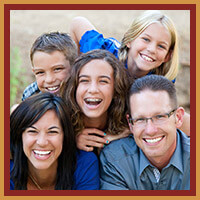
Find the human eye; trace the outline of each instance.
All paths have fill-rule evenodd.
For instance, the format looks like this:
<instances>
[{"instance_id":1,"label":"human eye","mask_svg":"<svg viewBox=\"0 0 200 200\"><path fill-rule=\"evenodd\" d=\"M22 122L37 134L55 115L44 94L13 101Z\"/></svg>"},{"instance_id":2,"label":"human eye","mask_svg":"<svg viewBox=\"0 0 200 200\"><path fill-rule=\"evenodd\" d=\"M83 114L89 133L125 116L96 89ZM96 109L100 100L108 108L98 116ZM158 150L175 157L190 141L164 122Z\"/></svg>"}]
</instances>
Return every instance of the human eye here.
<instances>
[{"instance_id":1,"label":"human eye","mask_svg":"<svg viewBox=\"0 0 200 200\"><path fill-rule=\"evenodd\" d=\"M37 71L36 70L35 75L43 75L45 73L42 71Z\"/></svg>"},{"instance_id":2,"label":"human eye","mask_svg":"<svg viewBox=\"0 0 200 200\"><path fill-rule=\"evenodd\" d=\"M100 82L103 83L109 83L109 81L105 79L101 79Z\"/></svg>"},{"instance_id":3,"label":"human eye","mask_svg":"<svg viewBox=\"0 0 200 200\"><path fill-rule=\"evenodd\" d=\"M142 37L142 40L146 42L149 42L151 40L146 37Z\"/></svg>"},{"instance_id":4,"label":"human eye","mask_svg":"<svg viewBox=\"0 0 200 200\"><path fill-rule=\"evenodd\" d=\"M154 122L157 123L161 123L165 121L167 119L167 115L157 115L153 117L152 117Z\"/></svg>"},{"instance_id":5,"label":"human eye","mask_svg":"<svg viewBox=\"0 0 200 200\"><path fill-rule=\"evenodd\" d=\"M135 119L134 122L134 123L138 124L142 124L147 121L146 120L145 118L137 118L139 119Z\"/></svg>"},{"instance_id":6,"label":"human eye","mask_svg":"<svg viewBox=\"0 0 200 200\"><path fill-rule=\"evenodd\" d=\"M60 66L58 68L57 66L54 70L55 72L59 72L63 70L65 68Z\"/></svg>"},{"instance_id":7,"label":"human eye","mask_svg":"<svg viewBox=\"0 0 200 200\"><path fill-rule=\"evenodd\" d=\"M52 135L56 135L60 133L56 130L51 130L47 132L49 133L48 134Z\"/></svg>"},{"instance_id":8,"label":"human eye","mask_svg":"<svg viewBox=\"0 0 200 200\"><path fill-rule=\"evenodd\" d=\"M89 82L89 80L85 78L81 78L80 80L79 78L79 83L85 83Z\"/></svg>"},{"instance_id":9,"label":"human eye","mask_svg":"<svg viewBox=\"0 0 200 200\"><path fill-rule=\"evenodd\" d=\"M36 129L28 128L25 132L29 134L37 134L38 132Z\"/></svg>"},{"instance_id":10,"label":"human eye","mask_svg":"<svg viewBox=\"0 0 200 200\"><path fill-rule=\"evenodd\" d=\"M166 47L163 45L159 44L158 47L162 49L166 50Z\"/></svg>"},{"instance_id":11,"label":"human eye","mask_svg":"<svg viewBox=\"0 0 200 200\"><path fill-rule=\"evenodd\" d=\"M166 115L157 115L153 117L156 119L164 119L168 116Z\"/></svg>"}]
</instances>

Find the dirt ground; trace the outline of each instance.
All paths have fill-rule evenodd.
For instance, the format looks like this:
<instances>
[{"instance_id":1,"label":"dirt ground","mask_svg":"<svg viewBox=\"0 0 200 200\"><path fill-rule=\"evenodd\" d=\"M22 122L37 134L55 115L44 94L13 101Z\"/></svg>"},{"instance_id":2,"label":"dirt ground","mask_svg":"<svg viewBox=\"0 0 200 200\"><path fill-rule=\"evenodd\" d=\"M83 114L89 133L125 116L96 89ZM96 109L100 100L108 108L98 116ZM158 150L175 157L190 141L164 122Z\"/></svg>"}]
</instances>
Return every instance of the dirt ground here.
<instances>
[{"instance_id":1,"label":"dirt ground","mask_svg":"<svg viewBox=\"0 0 200 200\"><path fill-rule=\"evenodd\" d=\"M139 13L143 12L143 10L74 10L12 10L10 16L10 44L11 48L16 47L20 48L20 54L22 58L22 63L21 67L27 68L27 79L30 84L34 79L33 75L31 71L31 64L29 58L29 52L32 44L37 37L42 34L46 32L56 31L65 32L69 32L69 25L73 17L78 16L84 16L88 18L105 37L114 37L120 41L123 36L124 32L128 29L132 21ZM177 79L176 84L178 95L179 104L185 107L188 113L190 110L190 12L187 10L166 10L162 12L167 14L174 22L177 29L179 35L180 45L180 70ZM22 96L22 91L20 91L18 96Z\"/></svg>"}]
</instances>

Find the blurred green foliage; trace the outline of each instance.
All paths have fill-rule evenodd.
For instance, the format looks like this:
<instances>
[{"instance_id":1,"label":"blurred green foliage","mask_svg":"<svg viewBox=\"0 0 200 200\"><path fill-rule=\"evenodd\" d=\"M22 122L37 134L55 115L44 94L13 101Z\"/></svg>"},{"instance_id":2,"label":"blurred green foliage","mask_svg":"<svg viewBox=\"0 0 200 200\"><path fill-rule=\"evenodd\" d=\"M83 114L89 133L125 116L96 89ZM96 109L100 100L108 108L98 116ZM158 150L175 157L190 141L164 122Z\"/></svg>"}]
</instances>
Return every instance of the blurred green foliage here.
<instances>
[{"instance_id":1,"label":"blurred green foliage","mask_svg":"<svg viewBox=\"0 0 200 200\"><path fill-rule=\"evenodd\" d=\"M24 89L27 84L27 81L25 77L26 69L21 67L22 63L22 59L20 55L20 52L18 47L13 47L15 48L11 48L10 53L10 106L12 106L14 104L19 103L20 96L21 96L22 89Z\"/></svg>"}]
</instances>

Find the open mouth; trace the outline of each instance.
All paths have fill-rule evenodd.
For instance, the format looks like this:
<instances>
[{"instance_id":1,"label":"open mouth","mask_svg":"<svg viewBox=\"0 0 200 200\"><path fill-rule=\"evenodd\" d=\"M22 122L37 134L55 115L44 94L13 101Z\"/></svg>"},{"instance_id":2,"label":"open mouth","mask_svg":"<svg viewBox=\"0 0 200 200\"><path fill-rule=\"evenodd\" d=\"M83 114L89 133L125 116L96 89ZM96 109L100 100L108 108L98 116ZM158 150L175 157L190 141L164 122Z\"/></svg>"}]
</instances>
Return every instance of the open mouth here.
<instances>
[{"instance_id":1,"label":"open mouth","mask_svg":"<svg viewBox=\"0 0 200 200\"><path fill-rule=\"evenodd\" d=\"M161 136L161 137L154 138L150 139L151 138L146 139L148 138L143 138L143 140L147 143L151 144L155 144L161 141L165 136Z\"/></svg>"},{"instance_id":2,"label":"open mouth","mask_svg":"<svg viewBox=\"0 0 200 200\"><path fill-rule=\"evenodd\" d=\"M146 61L151 62L153 62L156 61L152 58L146 55L142 54L139 55Z\"/></svg>"},{"instance_id":3,"label":"open mouth","mask_svg":"<svg viewBox=\"0 0 200 200\"><path fill-rule=\"evenodd\" d=\"M102 101L102 99L98 98L93 98L95 99L91 98L88 98L84 99L84 100L87 105L94 106L98 106Z\"/></svg>"},{"instance_id":4,"label":"open mouth","mask_svg":"<svg viewBox=\"0 0 200 200\"><path fill-rule=\"evenodd\" d=\"M56 86L52 87L46 87L46 90L53 93L53 92L57 92L59 90L60 86Z\"/></svg>"},{"instance_id":5,"label":"open mouth","mask_svg":"<svg viewBox=\"0 0 200 200\"><path fill-rule=\"evenodd\" d=\"M43 151L37 150L33 150L34 154L37 156L43 158L41 157L45 157L51 154L52 151Z\"/></svg>"}]
</instances>

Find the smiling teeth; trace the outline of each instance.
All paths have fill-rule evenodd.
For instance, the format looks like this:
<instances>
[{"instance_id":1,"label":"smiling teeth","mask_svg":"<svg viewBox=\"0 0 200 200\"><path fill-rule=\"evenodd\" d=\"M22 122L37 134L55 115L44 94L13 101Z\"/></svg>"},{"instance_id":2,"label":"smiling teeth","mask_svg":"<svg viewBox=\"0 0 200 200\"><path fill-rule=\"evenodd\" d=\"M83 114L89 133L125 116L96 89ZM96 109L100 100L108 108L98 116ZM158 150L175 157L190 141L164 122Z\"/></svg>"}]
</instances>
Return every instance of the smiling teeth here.
<instances>
[{"instance_id":1,"label":"smiling teeth","mask_svg":"<svg viewBox=\"0 0 200 200\"><path fill-rule=\"evenodd\" d=\"M143 59L144 59L150 62L154 62L152 61L154 60L144 55L141 55Z\"/></svg>"},{"instance_id":2,"label":"smiling teeth","mask_svg":"<svg viewBox=\"0 0 200 200\"><path fill-rule=\"evenodd\" d=\"M51 151L44 151L34 150L34 154L35 153L39 155L47 155L51 153Z\"/></svg>"},{"instance_id":3,"label":"smiling teeth","mask_svg":"<svg viewBox=\"0 0 200 200\"><path fill-rule=\"evenodd\" d=\"M161 140L163 138L161 137L153 139L145 139L146 142L151 143L155 143Z\"/></svg>"},{"instance_id":4,"label":"smiling teeth","mask_svg":"<svg viewBox=\"0 0 200 200\"><path fill-rule=\"evenodd\" d=\"M53 91L57 89L59 87L57 86L55 87L48 87L47 89L51 91Z\"/></svg>"},{"instance_id":5,"label":"smiling teeth","mask_svg":"<svg viewBox=\"0 0 200 200\"><path fill-rule=\"evenodd\" d=\"M86 99L87 102L100 102L102 100L100 99Z\"/></svg>"}]
</instances>

